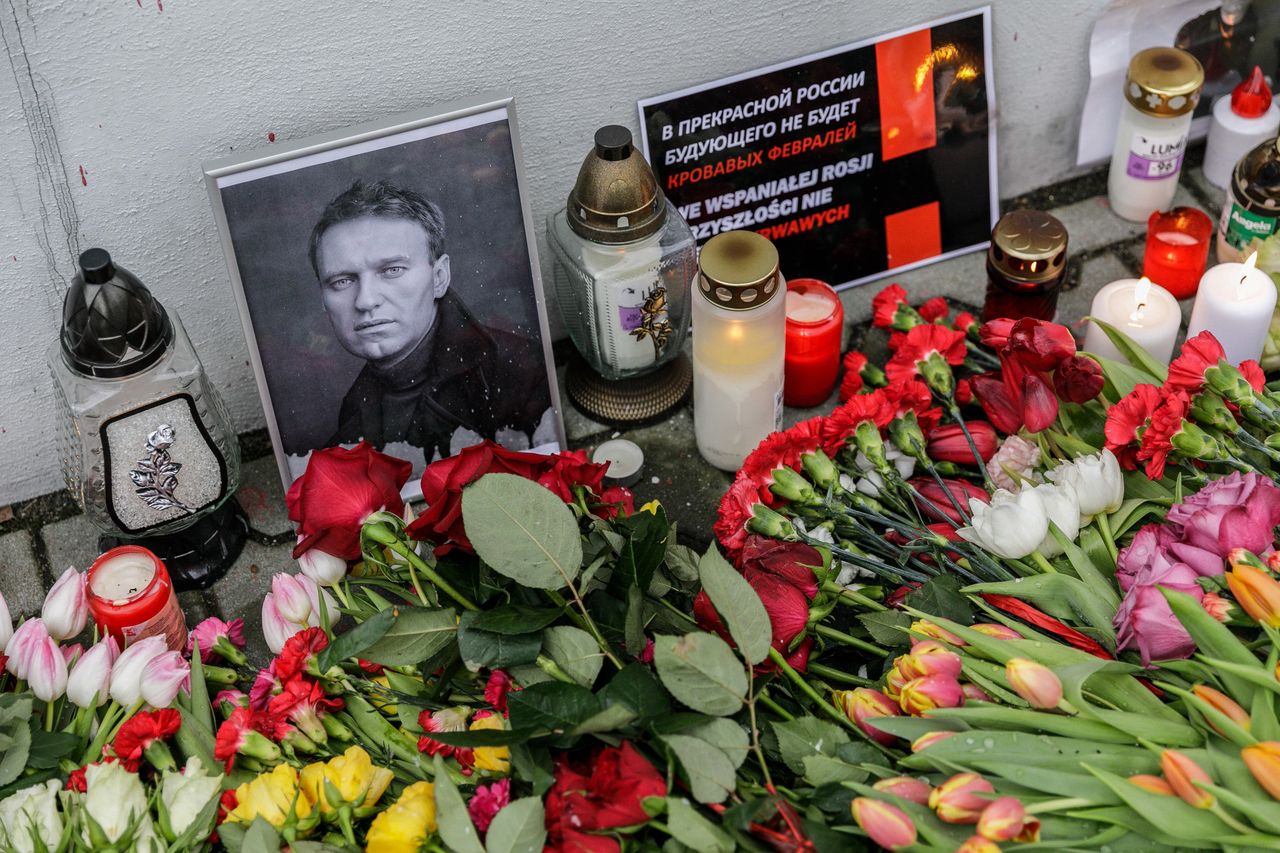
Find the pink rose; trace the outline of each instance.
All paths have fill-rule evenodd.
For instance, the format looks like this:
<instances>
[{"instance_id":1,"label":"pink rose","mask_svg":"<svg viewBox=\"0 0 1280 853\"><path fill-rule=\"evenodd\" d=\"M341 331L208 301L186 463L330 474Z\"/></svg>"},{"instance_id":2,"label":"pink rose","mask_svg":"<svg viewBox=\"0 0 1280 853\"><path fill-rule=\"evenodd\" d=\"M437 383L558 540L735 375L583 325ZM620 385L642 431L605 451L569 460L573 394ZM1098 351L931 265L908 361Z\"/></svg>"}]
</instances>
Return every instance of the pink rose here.
<instances>
[{"instance_id":1,"label":"pink rose","mask_svg":"<svg viewBox=\"0 0 1280 853\"><path fill-rule=\"evenodd\" d=\"M1188 658L1196 648L1193 640L1173 614L1159 587L1185 592L1200 600L1204 593L1196 581L1198 576L1194 569L1183 563L1159 566L1148 566L1137 574L1113 620L1118 646L1123 649L1138 648L1144 666L1155 660Z\"/></svg>"}]
</instances>

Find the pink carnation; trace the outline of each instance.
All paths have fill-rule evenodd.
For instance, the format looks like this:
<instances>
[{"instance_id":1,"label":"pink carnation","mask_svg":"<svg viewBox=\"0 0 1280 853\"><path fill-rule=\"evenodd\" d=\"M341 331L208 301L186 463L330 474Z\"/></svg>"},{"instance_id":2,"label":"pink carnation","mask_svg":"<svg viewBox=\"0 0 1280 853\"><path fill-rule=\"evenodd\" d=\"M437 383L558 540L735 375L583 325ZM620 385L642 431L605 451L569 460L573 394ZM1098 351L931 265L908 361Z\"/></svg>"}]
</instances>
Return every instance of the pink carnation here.
<instances>
[{"instance_id":1,"label":"pink carnation","mask_svg":"<svg viewBox=\"0 0 1280 853\"><path fill-rule=\"evenodd\" d=\"M480 832L486 832L497 813L510 802L510 780L505 778L489 785L478 786L475 793L468 804L468 811L472 821Z\"/></svg>"}]
</instances>

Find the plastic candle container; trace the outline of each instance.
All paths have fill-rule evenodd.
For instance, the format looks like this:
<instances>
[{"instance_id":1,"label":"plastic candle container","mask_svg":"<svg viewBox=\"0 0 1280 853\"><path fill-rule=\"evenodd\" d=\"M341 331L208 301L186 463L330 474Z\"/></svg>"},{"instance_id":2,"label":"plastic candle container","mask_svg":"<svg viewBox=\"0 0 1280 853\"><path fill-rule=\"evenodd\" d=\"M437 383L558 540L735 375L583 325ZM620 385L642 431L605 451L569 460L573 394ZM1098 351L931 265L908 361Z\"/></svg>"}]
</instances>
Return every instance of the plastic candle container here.
<instances>
[{"instance_id":1,"label":"plastic candle container","mask_svg":"<svg viewBox=\"0 0 1280 853\"><path fill-rule=\"evenodd\" d=\"M88 604L95 623L104 631L116 637L122 648L148 636L162 635L171 650L184 650L187 638L187 627L166 567L150 550L139 546L127 545L111 549L97 558L89 569L87 587Z\"/></svg>"},{"instance_id":2,"label":"plastic candle container","mask_svg":"<svg viewBox=\"0 0 1280 853\"><path fill-rule=\"evenodd\" d=\"M843 307L834 289L827 284L815 279L795 279L788 282L785 296L786 320L784 403L791 406L810 407L822 403L830 394L835 384L839 367L841 339L843 328Z\"/></svg>"},{"instance_id":3,"label":"plastic candle container","mask_svg":"<svg viewBox=\"0 0 1280 853\"><path fill-rule=\"evenodd\" d=\"M1260 67L1255 66L1249 78L1237 85L1230 94L1215 100L1205 153L1203 172L1206 180L1218 187L1228 188L1237 163L1251 150L1260 144L1274 138L1280 128L1280 107L1273 102L1272 94Z\"/></svg>"},{"instance_id":4,"label":"plastic candle container","mask_svg":"<svg viewBox=\"0 0 1280 853\"><path fill-rule=\"evenodd\" d=\"M1178 207L1169 211L1153 213L1148 221L1148 229L1143 262L1143 275L1166 289L1177 299L1185 299L1195 295L1207 260L1210 239L1214 232L1214 223L1204 212L1190 207Z\"/></svg>"}]
</instances>

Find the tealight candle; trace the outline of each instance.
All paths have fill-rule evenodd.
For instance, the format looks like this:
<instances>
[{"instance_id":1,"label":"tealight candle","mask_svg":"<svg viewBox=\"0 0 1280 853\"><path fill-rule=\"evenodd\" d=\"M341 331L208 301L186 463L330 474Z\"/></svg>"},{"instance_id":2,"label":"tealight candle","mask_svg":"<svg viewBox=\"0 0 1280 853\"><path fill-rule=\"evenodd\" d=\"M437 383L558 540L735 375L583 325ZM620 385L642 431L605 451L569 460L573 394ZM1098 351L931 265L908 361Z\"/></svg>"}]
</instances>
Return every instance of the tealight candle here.
<instances>
[{"instance_id":1,"label":"tealight candle","mask_svg":"<svg viewBox=\"0 0 1280 853\"><path fill-rule=\"evenodd\" d=\"M637 444L625 439L614 439L603 442L597 446L591 457L593 463L608 465L605 475L605 484L629 487L638 481L644 460L644 453Z\"/></svg>"},{"instance_id":2,"label":"tealight candle","mask_svg":"<svg viewBox=\"0 0 1280 853\"><path fill-rule=\"evenodd\" d=\"M102 630L116 637L122 648L146 636L163 635L170 649L183 650L187 639L187 626L167 570L162 562L149 550L140 546L126 545L111 549L97 558L88 571L88 603L95 622Z\"/></svg>"},{"instance_id":3,"label":"tealight candle","mask_svg":"<svg viewBox=\"0 0 1280 853\"><path fill-rule=\"evenodd\" d=\"M784 401L786 405L801 407L815 406L826 400L834 387L839 369L843 315L843 307L834 289L824 282L814 279L795 279L788 282L785 296L786 330L784 384Z\"/></svg>"},{"instance_id":4,"label":"tealight candle","mask_svg":"<svg viewBox=\"0 0 1280 853\"><path fill-rule=\"evenodd\" d=\"M1268 274L1256 268L1256 251L1243 263L1222 263L1208 270L1201 280L1189 323L1188 338L1207 330L1215 336L1223 347L1226 360L1233 364L1260 358L1277 301L1276 286Z\"/></svg>"},{"instance_id":5,"label":"tealight candle","mask_svg":"<svg viewBox=\"0 0 1280 853\"><path fill-rule=\"evenodd\" d=\"M1168 291L1144 277L1140 279L1121 279L1106 285L1094 297L1090 312L1092 318L1105 322L1124 333L1142 347L1156 360L1166 364L1170 361L1181 322L1181 313L1177 302ZM1124 357L1112 343L1101 327L1091 322L1086 333L1083 350L1108 359L1125 361Z\"/></svg>"}]
</instances>

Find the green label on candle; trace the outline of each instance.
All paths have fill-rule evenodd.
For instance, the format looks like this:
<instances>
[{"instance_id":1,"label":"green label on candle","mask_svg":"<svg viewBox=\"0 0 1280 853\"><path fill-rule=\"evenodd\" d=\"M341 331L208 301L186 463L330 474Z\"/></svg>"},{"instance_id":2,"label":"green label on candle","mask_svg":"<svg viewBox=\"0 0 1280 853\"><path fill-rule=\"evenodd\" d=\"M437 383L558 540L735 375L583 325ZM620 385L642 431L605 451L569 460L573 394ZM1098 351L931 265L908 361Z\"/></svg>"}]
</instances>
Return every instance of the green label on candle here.
<instances>
[{"instance_id":1,"label":"green label on candle","mask_svg":"<svg viewBox=\"0 0 1280 853\"><path fill-rule=\"evenodd\" d=\"M1278 220L1274 217L1251 212L1232 200L1229 213L1225 218L1224 236L1227 243L1237 249L1242 250L1250 244L1254 238L1265 239L1275 232Z\"/></svg>"}]
</instances>

